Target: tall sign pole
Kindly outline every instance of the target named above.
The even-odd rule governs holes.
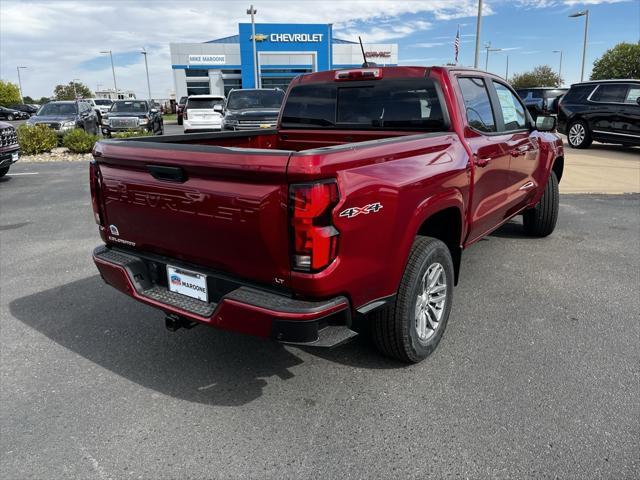
[[[478,0],[478,8],[477,19],[476,34],[475,55],[474,64],[474,68],[478,68],[479,63],[481,31],[482,11],[483,0]]]
[[[258,71],[258,61],[257,56],[256,39],[255,24],[254,15],[257,13],[252,4],[249,9],[245,12],[251,16],[252,34],[253,57],[254,65],[254,88],[260,88],[259,84]]]

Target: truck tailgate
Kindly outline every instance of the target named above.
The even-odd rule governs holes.
[[[290,152],[282,151],[167,144],[162,146],[125,142],[101,142],[94,153],[101,177],[100,196],[107,243],[131,247],[142,252],[155,253],[212,269],[238,278],[271,285],[285,286],[289,285],[289,249],[282,246],[289,245],[286,170]]]

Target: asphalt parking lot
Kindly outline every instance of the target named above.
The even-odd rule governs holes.
[[[51,478],[119,479],[124,478],[479,478],[637,478],[640,465],[640,195],[562,195],[558,228],[550,238],[539,240],[522,236],[518,219],[466,251],[448,331],[436,352],[420,365],[406,366],[380,357],[365,337],[333,350],[301,349],[203,327],[171,333],[164,329],[162,313],[127,298],[101,282],[89,255],[100,241],[91,214],[86,163],[18,163],[0,183],[0,328],[1,334],[0,470],[4,479]]]

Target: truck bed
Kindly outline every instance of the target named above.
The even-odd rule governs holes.
[[[100,141],[94,150],[95,164],[100,176],[100,201],[103,220],[103,238],[106,244],[169,257],[227,274],[231,272],[238,280],[286,289],[292,286],[291,260],[288,247],[290,243],[289,184],[333,177],[348,164],[353,175],[361,164],[363,175],[388,155],[390,141],[396,155],[386,160],[430,152],[428,158],[436,158],[456,142],[453,132],[439,133],[316,131],[295,131],[226,132]],[[342,248],[351,248],[346,242]]]

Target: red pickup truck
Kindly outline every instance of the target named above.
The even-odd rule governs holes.
[[[172,330],[200,323],[295,344],[335,347],[368,326],[380,352],[407,362],[418,362],[432,352],[444,334],[453,299],[453,288],[460,273],[461,251],[516,215],[523,214],[525,233],[544,237],[554,230],[558,212],[558,185],[563,173],[563,147],[552,117],[538,117],[535,125],[514,90],[500,78],[485,72],[454,67],[372,67],[301,75],[291,82],[275,129],[101,141],[96,145],[90,169],[91,196],[95,217],[104,244],[92,254],[103,279],[115,288],[166,313],[166,326]]]

